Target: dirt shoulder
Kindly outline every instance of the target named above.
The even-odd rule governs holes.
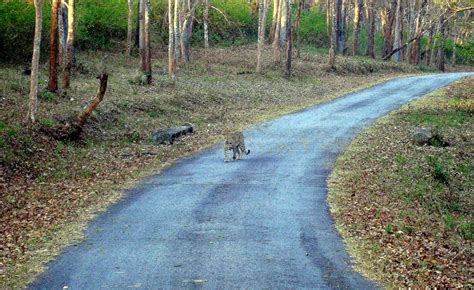
[[[328,73],[327,55],[305,52],[295,63],[294,76],[290,81],[284,78],[282,69],[273,66],[269,48],[264,56],[264,75],[254,75],[255,46],[247,46],[238,48],[212,49],[206,58],[204,52],[195,50],[191,64],[179,66],[177,86],[171,86],[166,75],[166,56],[164,52],[158,52],[153,63],[154,81],[150,86],[137,86],[135,77],[139,58],[126,59],[123,55],[98,52],[81,53],[77,54],[78,68],[73,78],[71,89],[60,96],[41,92],[37,117],[39,125],[29,128],[24,124],[27,108],[29,77],[21,74],[22,66],[1,67],[0,138],[0,215],[1,227],[0,288],[21,286],[30,281],[46,262],[54,257],[65,246],[81,239],[87,221],[121,197],[128,189],[145,176],[158,173],[162,168],[178,158],[194,152],[221,140],[226,132],[241,129],[261,121],[332,99],[342,94],[368,86],[388,78],[418,72],[413,67],[361,58],[338,58],[338,74]],[[104,66],[109,73],[109,84],[105,98],[90,118],[79,142],[59,142],[44,133],[42,129],[52,127],[80,110],[95,95],[98,85],[96,78],[98,68]],[[195,123],[197,133],[183,138],[171,146],[157,146],[151,143],[152,132],[159,128],[179,125],[185,122]],[[47,66],[43,64],[40,76],[40,88],[47,84]]]
[[[472,214],[474,195],[473,187],[474,133],[474,91],[472,84],[474,78],[469,77],[414,101],[383,118],[358,136],[337,161],[329,181],[329,193],[328,200],[339,231],[345,240],[350,254],[355,257],[356,268],[372,279],[376,279],[389,287],[425,286],[438,287],[472,287],[474,282],[472,265],[474,221]],[[427,145],[419,146],[412,141],[412,134],[417,126],[431,127],[435,137]]]

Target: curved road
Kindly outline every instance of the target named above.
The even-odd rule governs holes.
[[[221,145],[215,146],[177,162],[158,175],[147,179],[122,200],[92,222],[87,231],[87,238],[77,246],[68,247],[29,287],[35,289],[58,289],[68,285],[70,289],[169,288],[352,288],[366,289],[378,287],[351,269],[351,261],[333,224],[326,201],[326,179],[337,156],[357,133],[366,125],[409,100],[452,82],[468,74],[443,74],[395,79],[308,109],[263,123],[245,131],[247,146],[252,152],[244,160],[224,163]]]

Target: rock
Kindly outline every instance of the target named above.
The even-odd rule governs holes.
[[[157,144],[173,144],[174,140],[179,137],[195,131],[194,127],[195,126],[190,123],[184,123],[183,125],[175,127],[162,129],[159,129],[154,132],[152,138],[154,143]]]
[[[420,146],[427,144],[430,144],[430,141],[433,137],[433,135],[431,127],[425,127],[419,126],[421,127],[416,127],[412,136],[414,143]]]

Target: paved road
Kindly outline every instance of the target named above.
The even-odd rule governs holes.
[[[377,286],[351,270],[351,261],[333,224],[326,202],[326,179],[337,156],[357,133],[366,125],[411,99],[429,92],[460,78],[464,74],[444,74],[396,79],[306,110],[278,118],[251,128],[245,132],[248,146],[252,152],[243,160],[224,164],[221,146],[215,146],[179,161],[156,176],[147,179],[121,202],[117,203],[91,223],[87,231],[87,239],[78,245],[67,248],[29,288],[57,289],[67,286],[71,289],[168,288],[198,287],[213,288],[350,288],[369,289]]]

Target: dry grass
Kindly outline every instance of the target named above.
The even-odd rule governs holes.
[[[470,77],[406,105],[381,120],[357,137],[344,154],[338,160],[329,181],[329,201],[337,226],[347,243],[350,253],[356,257],[356,267],[370,277],[390,287],[472,287],[474,282],[472,263],[473,250],[472,245],[474,226],[472,211],[474,207],[473,173],[474,147],[474,103],[472,82],[474,78]],[[446,147],[437,144],[421,146],[414,145],[410,139],[415,126],[430,125],[438,135],[451,145]]]
[[[46,261],[50,260],[66,245],[81,238],[83,227],[95,214],[122,196],[124,189],[131,186],[144,176],[154,174],[177,158],[201,149],[220,140],[225,132],[244,128],[254,123],[332,99],[337,96],[375,83],[394,76],[417,72],[408,66],[357,58],[339,58],[338,73],[327,73],[327,56],[313,53],[303,53],[302,58],[295,61],[294,77],[290,80],[283,78],[283,70],[272,65],[270,53],[264,55],[264,75],[254,75],[255,45],[245,47],[209,50],[207,59],[204,51],[195,51],[192,63],[180,67],[176,87],[170,84],[165,73],[166,54],[157,51],[153,62],[154,80],[151,86],[140,86],[132,83],[138,64],[138,58],[127,59],[122,54],[109,54],[104,62],[109,74],[109,84],[105,99],[89,120],[79,143],[57,142],[46,135],[39,129],[52,126],[81,109],[95,93],[99,84],[95,78],[105,53],[99,52],[78,53],[78,62],[86,68],[74,76],[71,89],[59,97],[43,93],[39,104],[38,125],[28,128],[24,123],[27,107],[28,77],[21,74],[21,66],[1,67],[0,138],[0,186],[1,234],[0,287],[19,287],[30,281]],[[184,122],[191,122],[197,126],[197,134],[187,136],[172,146],[155,146],[150,142],[151,133],[158,128],[178,125]],[[40,87],[46,86],[46,65],[42,65]]]

